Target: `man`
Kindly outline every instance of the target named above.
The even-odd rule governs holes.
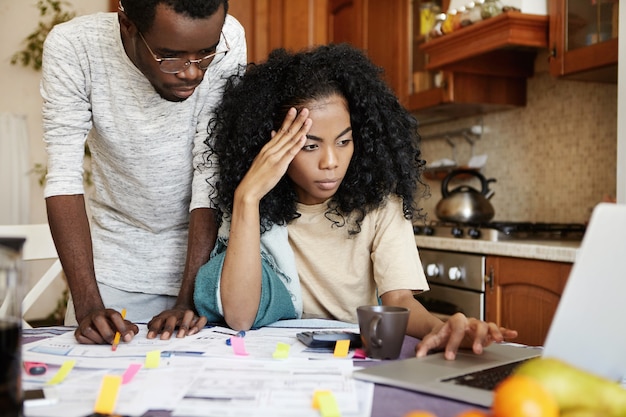
[[[148,337],[167,339],[174,333],[179,337],[195,333],[206,324],[206,318],[195,316],[192,297],[196,271],[207,260],[216,238],[215,216],[209,196],[213,187],[207,181],[217,166],[204,163],[208,122],[221,96],[226,78],[247,61],[244,29],[228,12],[228,0],[121,0],[117,14],[103,13],[80,17],[56,26],[47,37],[44,49],[41,89],[43,100],[44,139],[49,157],[45,194],[49,223],[71,292],[66,324],[77,324],[76,339],[81,343],[111,343],[117,330],[129,342],[139,329],[133,322],[148,322]],[[90,149],[94,188],[89,207],[91,218],[86,213],[82,177],[85,139]],[[119,313],[123,308],[127,311],[126,321]]]

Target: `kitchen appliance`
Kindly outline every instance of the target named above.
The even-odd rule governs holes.
[[[488,222],[494,217],[495,213],[494,209],[489,200],[493,195],[493,191],[489,189],[489,183],[497,181],[494,179],[487,179],[476,170],[468,169],[459,169],[451,172],[446,176],[442,182],[442,199],[437,204],[435,210],[436,216],[443,221],[474,223],[479,222]],[[463,177],[474,177],[479,179],[481,184],[481,191],[467,185],[461,185],[449,191],[449,184],[453,179]]]
[[[471,239],[492,241],[521,240],[573,240],[580,241],[585,233],[586,225],[577,223],[557,223],[501,221],[472,223],[456,222],[434,221],[420,226],[416,225],[413,228],[416,235],[450,238]]]
[[[420,258],[431,290],[415,296],[430,312],[444,319],[457,312],[485,320],[486,255],[453,251],[426,249],[419,248]],[[413,226],[416,235],[450,238],[496,241],[566,240],[581,240],[585,231],[585,225],[580,224],[514,222],[497,222],[472,224],[445,222],[436,222],[421,226]]]
[[[485,320],[485,283],[484,278],[486,274],[485,255],[426,249],[420,249],[419,254],[430,289],[426,292],[416,294],[415,298],[421,302],[427,310],[444,320],[459,311],[467,316]]]

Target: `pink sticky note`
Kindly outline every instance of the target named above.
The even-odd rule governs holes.
[[[367,357],[366,353],[363,349],[359,348],[358,348],[356,349],[355,349],[353,357],[355,359],[366,359]]]
[[[143,364],[130,364],[122,376],[122,384],[126,384],[129,383],[141,368]]]
[[[243,356],[247,356],[248,354],[246,351],[243,337],[231,337],[230,340],[231,341],[231,345],[235,354],[236,355]]]

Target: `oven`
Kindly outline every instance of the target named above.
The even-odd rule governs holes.
[[[419,253],[430,291],[415,294],[415,298],[419,300],[430,312],[444,320],[455,312],[460,312],[470,317],[485,319],[485,298],[486,256],[481,254],[419,248]],[[483,224],[468,224],[441,222],[432,222],[426,225],[413,227],[416,235],[492,241],[533,240],[582,240],[586,225],[580,224],[512,222],[491,222]]]
[[[485,255],[425,249],[420,249],[419,254],[430,289],[426,292],[414,295],[430,312],[444,320],[451,315],[460,312],[470,317],[474,317],[484,320],[485,316]]]

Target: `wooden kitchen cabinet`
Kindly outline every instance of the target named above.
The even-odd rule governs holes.
[[[424,32],[420,27],[420,0],[388,0],[384,2],[367,0],[329,0],[329,42],[348,42],[365,50],[374,63],[383,68],[385,80],[395,92],[402,104],[415,114],[422,125],[517,107],[526,105],[526,79],[533,75],[536,49],[547,47],[547,16],[535,16],[512,12],[481,22],[445,36],[427,41]],[[442,11],[447,8],[448,1],[435,0]]]
[[[571,263],[548,261],[497,256],[488,256],[486,260],[486,320],[495,322],[499,325],[517,330],[519,335],[515,342],[531,345],[543,345],[562,293],[572,267]]]
[[[265,61],[272,49],[281,48],[292,50],[300,50],[315,45],[328,43],[328,0],[238,0],[229,2],[229,13],[238,19],[245,29],[248,51],[248,61],[253,62]]]
[[[409,9],[410,0],[391,0],[379,1],[357,0],[328,0],[328,14],[329,18],[328,29],[328,43],[339,43],[346,42],[366,51],[369,58],[377,65],[383,68],[384,72],[383,76],[388,85],[392,88],[403,105],[408,106],[409,85],[408,58],[409,60],[408,41],[409,25],[410,21],[407,14]]]
[[[550,73],[555,76],[563,76],[570,79],[617,83],[618,47],[618,0],[599,0],[595,1],[581,0],[548,0],[550,21],[549,25],[550,53]]]
[[[414,68],[415,79],[413,92],[409,97],[409,107],[426,116],[427,120],[437,121],[504,110],[526,105],[527,79],[534,74],[534,61],[538,50],[547,47],[548,37],[548,16],[530,15],[516,12],[508,12],[495,17],[481,21],[443,36],[429,40],[418,45],[418,51],[413,45],[413,55],[426,54],[424,69]],[[423,79],[423,74],[433,73],[438,71],[440,81],[427,90],[420,90],[417,80]]]

